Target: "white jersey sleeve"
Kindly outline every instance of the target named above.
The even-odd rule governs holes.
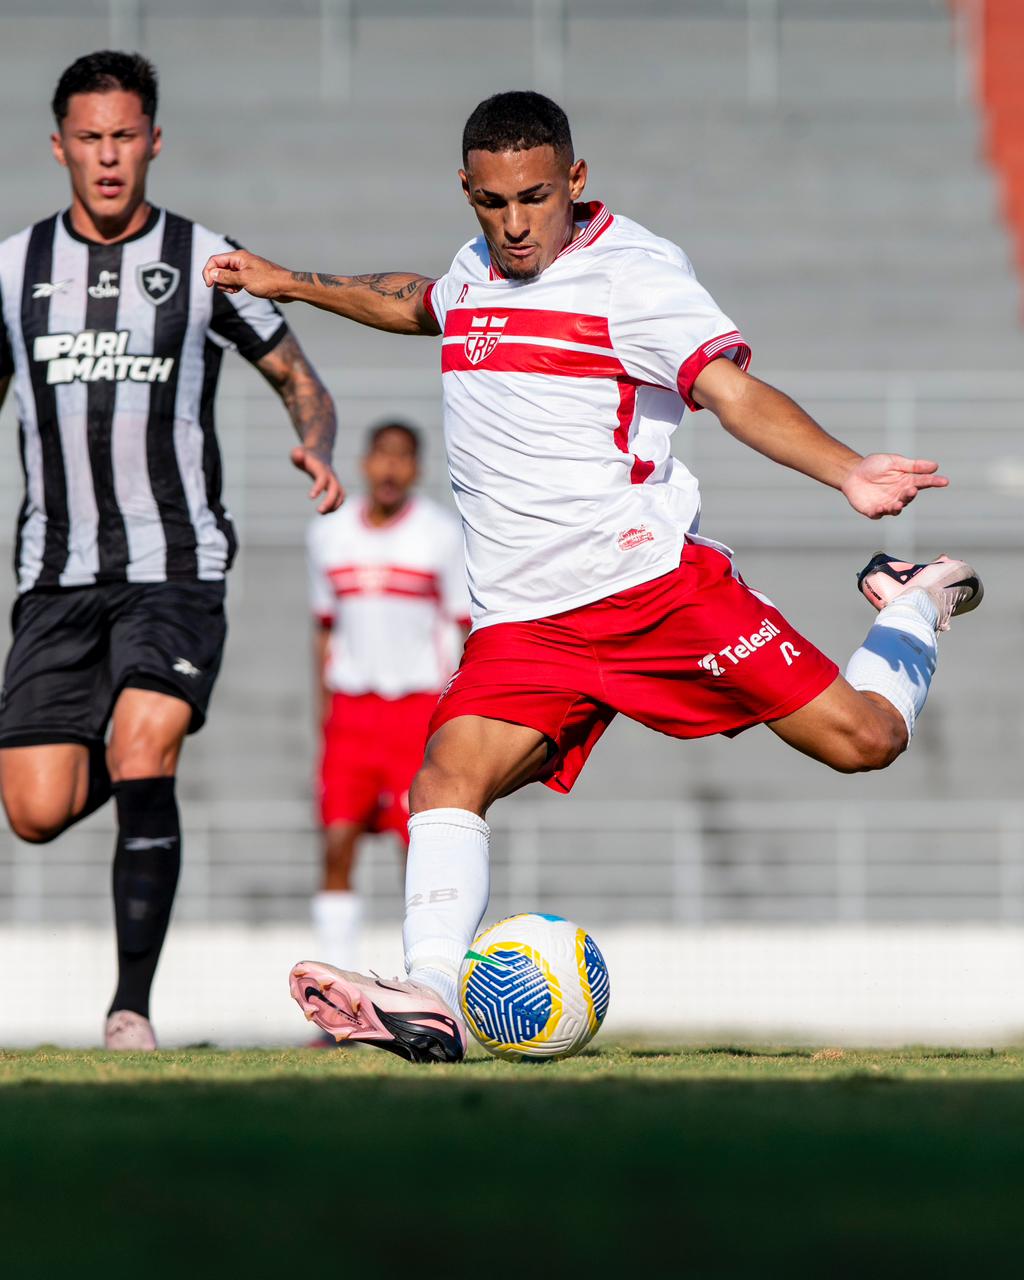
[[[677,392],[691,410],[702,408],[691,397],[692,385],[703,368],[714,359],[727,357],[746,370],[751,352],[736,328],[694,276],[688,260],[680,253],[676,263],[640,253],[629,255],[617,271],[612,284],[609,319],[610,334],[618,356],[629,375],[642,382]]]
[[[267,299],[256,297],[244,291],[230,295],[215,289],[212,296],[212,308],[208,334],[211,340],[223,347],[234,347],[248,362],[255,363],[272,350],[283,338],[287,331],[287,325],[281,312],[275,304]],[[203,255],[227,252],[242,247],[229,237],[216,235],[198,226],[196,226],[197,246]],[[198,261],[205,260],[197,254]],[[204,243],[198,243],[200,236]]]
[[[489,271],[489,261],[483,237],[478,237],[463,246],[456,255],[448,271],[428,286],[424,299],[425,306],[434,317],[443,334],[449,310],[460,305],[468,291],[468,281],[474,278],[487,278]]]

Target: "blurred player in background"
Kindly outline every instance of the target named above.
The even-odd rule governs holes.
[[[20,449],[26,489],[18,521],[15,560],[19,593],[0,709],[0,789],[11,827],[23,840],[46,843],[114,796],[119,827],[112,875],[119,978],[104,1030],[107,1048],[145,1050],[156,1047],[149,1012],[150,991],[175,896],[182,850],[174,776],[184,737],[203,725],[225,642],[225,576],[237,550],[233,523],[221,500],[221,463],[214,429],[213,402],[223,351],[234,346],[277,390],[303,443],[292,452],[292,463],[310,475],[321,513],[336,509],[343,497],[330,462],[335,431],[334,405],[276,308],[266,300],[212,297],[199,274],[208,254],[231,247],[225,238],[146,200],[147,169],[161,150],[155,69],[142,56],[106,51],[81,57],[62,74],[53,99],[53,154],[71,178],[71,206],[0,242],[0,403],[13,380],[20,422]]]
[[[293,969],[292,993],[308,1015],[337,1037],[363,1040],[417,1061],[462,1058],[466,1044],[455,980],[489,899],[489,831],[484,818],[492,801],[534,780],[568,792],[598,739],[618,712],[676,738],[735,733],[764,722],[786,743],[842,772],[885,768],[907,747],[936,666],[936,633],[980,602],[982,586],[970,565],[944,557],[920,566],[877,555],[861,573],[859,585],[880,614],[845,674],[734,572],[730,549],[699,534],[698,481],[671,453],[670,438],[686,410],[709,408],[734,437],[765,455],[840,491],[856,511],[872,519],[898,514],[923,489],[948,484],[934,461],[884,454],[861,456],[829,435],[789,397],[746,373],[751,351],[735,326],[698,282],[683,250],[583,195],[588,166],[574,155],[569,123],[558,105],[535,93],[502,93],[480,104],[465,124],[460,181],[481,229],[438,281],[406,272],[351,276],[291,271],[244,252],[214,255],[204,273],[208,283],[265,297],[304,301],[393,333],[441,335],[446,442],[455,498],[463,518],[474,626],[461,665],[434,712],[426,759],[412,786],[405,929],[407,980],[389,982],[306,963]]]
[[[308,542],[311,600],[316,624],[316,654],[323,739],[319,785],[320,815],[324,836],[324,880],[311,909],[319,954],[341,968],[356,968],[362,910],[352,880],[359,842],[364,832],[392,832],[407,846],[408,788],[422,760],[429,722],[440,692],[456,666],[470,621],[463,538],[459,521],[430,499],[412,492],[419,473],[420,438],[417,429],[401,421],[386,421],[369,430],[363,464],[367,495],[310,524]]]

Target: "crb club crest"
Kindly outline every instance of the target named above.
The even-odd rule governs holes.
[[[481,316],[472,318],[470,330],[465,343],[466,357],[472,365],[477,365],[486,359],[493,351],[501,340],[509,317]]]
[[[146,299],[155,306],[163,304],[177,291],[180,281],[180,269],[160,261],[137,267],[136,273],[139,290]]]

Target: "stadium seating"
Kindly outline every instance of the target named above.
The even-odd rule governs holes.
[[[701,881],[710,918],[992,918],[1024,911],[1016,869],[1022,856],[1017,794],[1024,700],[1016,671],[1024,458],[1019,437],[1022,345],[1012,261],[974,105],[959,94],[949,12],[931,0],[778,4],[779,26],[748,26],[747,4],[569,3],[565,42],[535,49],[531,4],[505,4],[499,18],[467,2],[355,5],[352,23],[321,23],[348,6],[266,4],[237,41],[240,0],[195,0],[163,10],[141,7],[141,45],[161,66],[166,149],[153,172],[154,197],[295,267],[362,270],[396,267],[441,273],[474,224],[455,183],[460,125],[475,101],[499,88],[537,83],[565,101],[597,196],[680,243],[755,350],[754,371],[792,390],[835,431],[860,447],[909,449],[942,459],[956,482],[948,495],[928,495],[901,525],[867,526],[833,496],[741,449],[701,414],[680,432],[679,456],[696,459],[705,487],[705,530],[736,545],[744,572],[828,652],[845,659],[871,621],[852,577],[878,546],[930,555],[966,547],[984,569],[989,590],[983,611],[944,640],[940,676],[913,752],[884,777],[842,779],[779,747],[763,729],[735,741],[672,745],[627,723],[614,726],[570,802],[533,792],[496,811],[495,828],[514,825],[521,870],[500,854],[500,899],[566,908],[584,900],[588,919],[686,917]],[[233,580],[230,651],[208,729],[187,749],[182,780],[189,834],[180,918],[293,919],[303,914],[314,876],[312,675],[301,563],[304,486],[287,465],[288,428],[272,395],[248,369],[226,373],[220,415],[229,491],[246,546]],[[66,61],[111,39],[106,5],[28,0],[0,14],[0,156],[5,174],[2,227],[13,230],[63,202],[64,184],[46,152],[46,93]],[[318,313],[290,310],[289,319],[327,377],[341,408],[340,470],[355,488],[361,429],[382,414],[407,413],[430,430],[426,487],[444,493],[435,344],[361,331]],[[26,850],[0,836],[0,917],[105,920],[108,829],[102,817],[50,850]],[[390,852],[364,870],[378,912],[395,912],[397,879]],[[990,153],[1017,173],[1019,146],[994,114],[988,132]],[[959,803],[956,822],[978,834],[934,836],[936,796]],[[0,476],[0,537],[12,527],[18,480],[11,465]],[[993,55],[985,83],[1010,102],[1009,61]],[[664,801],[682,805],[638,835],[639,812]],[[896,821],[902,835],[875,836],[874,804]],[[1024,228],[1024,177],[1005,197]],[[13,455],[11,406],[3,411],[9,462]],[[594,859],[600,867],[585,890],[579,873]],[[848,865],[860,889],[838,892]],[[630,885],[620,863],[633,855],[638,864]]]

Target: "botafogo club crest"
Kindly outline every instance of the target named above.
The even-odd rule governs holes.
[[[468,360],[472,365],[478,365],[492,353],[502,338],[509,317],[485,316],[473,317],[465,344],[465,353]]]

